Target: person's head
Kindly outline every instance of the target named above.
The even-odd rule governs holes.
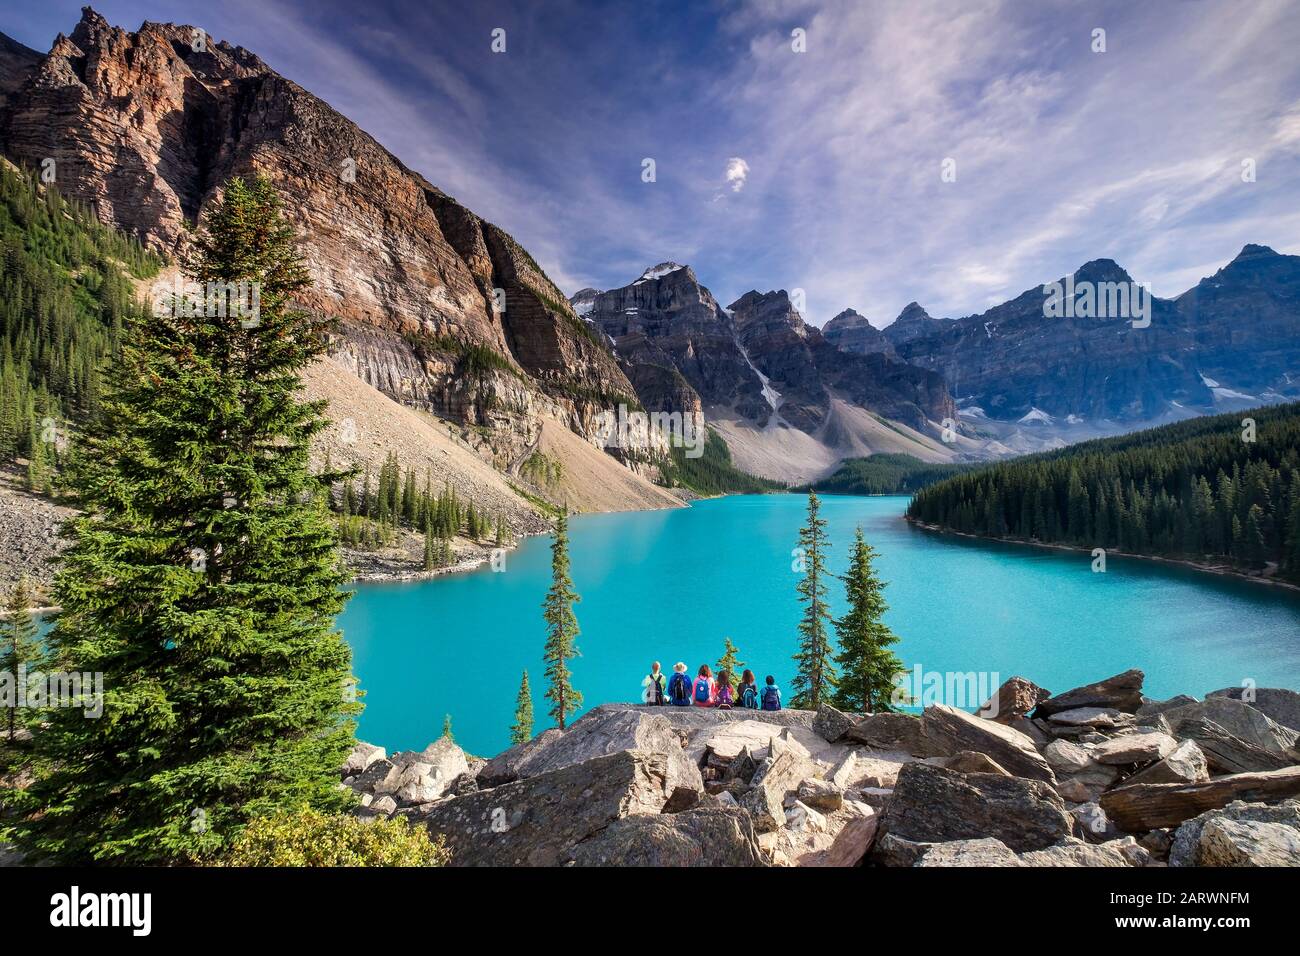
[[[742,684],[751,685],[755,683],[755,677],[751,669],[745,669],[742,674]]]
[[[656,661],[652,663],[652,674],[656,674],[660,672],[661,667],[660,662]]]
[[[712,678],[712,673],[708,664],[702,664],[698,671],[698,676],[702,678]]]
[[[770,686],[775,686],[775,680],[773,676],[769,675],[766,678],[766,684]]]
[[[720,687],[725,687],[729,688],[731,685],[730,675],[728,670],[724,669],[718,672],[717,677],[717,682]]]
[[[674,665],[674,671],[678,673],[685,673],[687,669],[686,665],[682,662],[679,662]]]

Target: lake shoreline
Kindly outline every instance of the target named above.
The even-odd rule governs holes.
[[[1300,594],[1300,586],[1261,575],[1252,575],[1221,565],[1209,565],[1189,560],[1153,555],[1139,554],[1108,548],[1105,554],[1183,567],[1205,573],[1265,585]],[[998,538],[953,530],[904,516],[904,520],[910,525],[931,533],[957,536],[980,542],[990,542],[1052,550],[1091,554],[1092,549],[1080,546],[1005,538]]]

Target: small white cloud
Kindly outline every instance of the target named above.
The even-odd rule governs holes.
[[[728,161],[725,173],[725,180],[730,185],[733,192],[739,192],[744,188],[749,171],[749,164],[741,157],[732,157]]]

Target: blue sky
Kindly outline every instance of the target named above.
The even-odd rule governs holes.
[[[850,306],[884,326],[913,298],[937,315],[969,315],[1099,257],[1114,258],[1159,295],[1176,295],[1224,264],[1249,241],[1300,254],[1300,6],[1290,0],[1158,0],[1084,3],[1059,0],[858,0],[854,2],[474,2],[105,1],[95,7],[114,24],[134,29],[144,20],[190,23],[259,54],[274,68],[327,100],[431,181],[517,236],[565,291],[623,285],[663,259],[689,263],[725,305],[749,289],[802,288],[815,325]],[[6,4],[0,29],[41,51],[79,18],[79,2]],[[506,53],[491,52],[492,29],[506,30]],[[655,159],[657,182],[642,182],[643,159]],[[806,53],[791,49],[794,29],[806,32]],[[955,160],[956,182],[940,180],[946,158]],[[1255,161],[1256,182],[1241,181],[1245,159]],[[1105,52],[1093,52],[1095,29],[1105,29]]]

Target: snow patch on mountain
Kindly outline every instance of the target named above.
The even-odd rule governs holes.
[[[1032,407],[1031,410],[1019,419],[1017,423],[1026,425],[1037,424],[1042,424],[1049,425],[1054,424],[1055,420],[1050,414],[1036,407]]]

